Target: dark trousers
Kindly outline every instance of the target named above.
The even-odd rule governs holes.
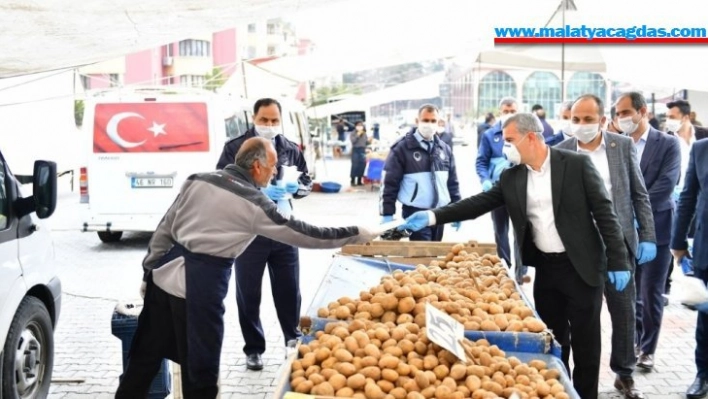
[[[637,292],[636,313],[636,344],[644,354],[654,354],[657,347],[664,309],[663,297],[671,256],[668,245],[659,245],[657,249],[657,255],[654,260],[637,266],[635,274],[635,280]]]
[[[634,371],[636,363],[635,344],[636,312],[635,308],[636,298],[636,288],[633,276],[624,290],[619,293],[615,288],[614,284],[607,281],[605,285],[604,292],[609,313],[610,313],[612,326],[610,366],[613,372],[622,377],[631,377]],[[628,250],[630,258],[628,263],[633,266],[636,264],[631,251]]]
[[[497,254],[501,259],[505,260],[508,266],[516,265],[516,276],[517,281],[521,281],[521,279],[526,273],[527,267],[522,265],[520,257],[520,249],[514,239],[514,263],[511,262],[511,253],[509,241],[509,232],[510,218],[507,210],[505,206],[494,209],[491,213],[495,235],[495,242],[497,246]]]
[[[267,263],[271,284],[271,289],[277,314],[284,337],[285,343],[302,335],[298,329],[301,306],[301,298],[299,286],[299,253],[296,247],[281,243],[262,236],[257,236],[249,246],[235,261],[236,295],[240,325],[245,342],[243,350],[247,355],[264,353],[266,348],[266,341],[259,314],[261,300],[263,275]]]
[[[708,314],[701,312],[697,312],[696,335],[695,334],[696,339],[695,360],[697,372],[697,376],[703,378],[708,378]],[[695,277],[700,278],[704,283],[708,284],[708,269],[694,269]]]
[[[362,178],[364,175],[366,167],[366,147],[353,147],[351,157],[351,163],[350,178],[353,179],[358,178]]]
[[[543,257],[542,264],[536,267],[536,279],[534,285],[534,298],[536,309],[539,315],[560,342],[563,349],[563,358],[566,368],[570,371],[568,361],[570,348],[572,348],[574,367],[572,374],[573,384],[582,399],[594,399],[598,397],[601,345],[601,326],[600,321],[603,287],[592,287],[585,283],[566,256]]]
[[[409,238],[410,241],[425,241],[438,242],[442,241],[443,236],[444,232],[444,225],[435,225],[433,226],[429,226],[411,234]],[[404,205],[402,208],[402,216],[404,219],[410,216],[414,213],[420,211],[424,211],[427,209],[421,209]]]
[[[219,367],[224,330],[223,318],[224,310],[223,300],[227,292],[230,275],[230,260],[186,252],[181,246],[176,245],[163,259],[163,264],[180,256],[185,258],[186,300],[169,294],[154,284],[149,274],[143,309],[138,319],[138,326],[132,343],[127,366],[116,394],[116,399],[146,398],[150,385],[159,370],[162,360],[166,358],[181,364],[183,396],[187,398],[206,399],[215,398],[218,392]]]

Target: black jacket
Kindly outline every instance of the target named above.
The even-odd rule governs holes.
[[[299,179],[300,186],[297,193],[293,194],[293,198],[302,198],[308,195],[312,189],[312,180],[307,168],[307,164],[300,148],[294,143],[286,139],[283,135],[279,134],[274,138],[275,142],[275,147],[278,157],[278,169],[282,166],[297,166],[298,171],[302,172]],[[217,169],[224,169],[225,165],[234,164],[235,156],[243,143],[248,139],[257,136],[253,128],[251,128],[243,135],[226,142],[220,158],[217,164]]]
[[[595,288],[604,284],[606,271],[630,271],[629,257],[620,225],[601,178],[588,156],[550,147],[551,180],[555,226],[573,266],[584,281]],[[502,172],[499,182],[490,190],[433,211],[438,224],[474,219],[501,206],[506,206],[513,224],[517,242],[522,244],[521,257],[524,265],[543,267],[543,261],[533,241],[532,230],[527,214],[527,166],[519,165]]]

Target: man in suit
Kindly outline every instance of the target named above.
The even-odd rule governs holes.
[[[640,167],[650,199],[655,226],[657,251],[656,259],[636,269],[635,280],[637,291],[637,348],[640,352],[637,366],[646,370],[652,370],[654,366],[654,355],[658,342],[663,314],[664,302],[663,296],[671,258],[669,243],[674,210],[673,191],[679,179],[680,167],[680,147],[677,139],[661,132],[648,125],[647,116],[647,106],[643,94],[636,92],[621,94],[615,105],[620,129],[634,140],[640,162]]]
[[[554,146],[558,144],[571,137],[570,126],[571,112],[571,108],[573,104],[573,101],[564,101],[561,106],[561,125],[557,132],[553,135],[547,138],[546,139],[546,144],[550,146]]]
[[[606,118],[603,114],[604,107],[601,99],[593,95],[585,95],[578,98],[572,107],[572,119],[571,130],[574,136],[557,145],[557,148],[587,154],[602,178],[620,222],[623,227],[622,232],[630,257],[628,263],[633,266],[635,262],[641,265],[653,259],[656,255],[654,224],[651,206],[641,173],[634,146],[630,138],[616,134],[601,131],[601,127],[605,125]],[[628,399],[640,399],[645,397],[641,391],[636,388],[632,377],[637,359],[634,349],[636,316],[635,312],[636,290],[634,282],[631,278],[626,289],[619,293],[610,282],[605,285],[605,295],[612,322],[612,348],[610,362],[611,369],[616,373],[615,386]],[[635,214],[640,227],[638,235],[634,225]]]
[[[687,236],[691,220],[695,218],[696,228],[693,253],[694,276],[703,280],[708,285],[708,235],[705,230],[708,225],[708,163],[704,160],[708,159],[708,140],[700,140],[695,143],[691,150],[684,185],[678,201],[677,213],[672,233],[671,251],[677,265],[688,253]],[[688,399],[702,398],[708,394],[708,313],[701,311],[698,315],[696,326],[696,339],[695,360],[697,372],[696,379],[688,389],[686,395]]]
[[[509,118],[503,126],[505,153],[514,166],[502,173],[499,183],[487,191],[441,208],[412,214],[399,229],[418,230],[430,225],[473,219],[504,205],[509,211],[517,239],[523,249],[521,255],[524,264],[536,267],[536,280],[534,286],[534,298],[537,311],[556,337],[567,337],[569,327],[574,361],[573,380],[574,387],[583,399],[595,399],[598,395],[601,344],[600,333],[600,317],[603,289],[607,277],[619,292],[626,287],[631,275],[628,259],[629,255],[620,224],[602,179],[588,156],[548,147],[545,143],[540,122],[533,114],[518,114]]]
[[[546,116],[545,110],[543,108],[540,104],[535,104],[532,108],[532,113],[535,113],[541,122],[544,129],[543,131],[543,135],[546,139],[554,135],[553,129],[547,121],[545,120]]]

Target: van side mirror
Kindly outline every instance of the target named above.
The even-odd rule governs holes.
[[[57,200],[57,166],[55,162],[45,161],[35,161],[33,177],[33,195],[35,207],[35,212],[40,219],[48,218],[53,214],[56,208]]]

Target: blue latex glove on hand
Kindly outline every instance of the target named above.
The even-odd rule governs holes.
[[[419,211],[405,219],[405,223],[397,228],[397,230],[409,230],[415,232],[429,226],[429,220],[428,211]]]
[[[493,187],[493,183],[489,180],[485,180],[482,184],[482,189],[484,192],[488,191]]]
[[[453,222],[451,223],[451,227],[455,229],[455,231],[459,231],[461,227],[461,222],[457,221],[459,222]]]
[[[384,223],[392,222],[394,219],[395,218],[391,215],[387,216],[383,216],[381,222],[381,224],[386,224]]]
[[[610,283],[614,284],[617,291],[619,292],[623,291],[626,287],[629,281],[631,274],[629,271],[612,271],[608,273]]]
[[[285,191],[288,193],[293,194],[297,193],[297,192],[299,188],[299,184],[295,182],[287,182],[285,186]]]
[[[635,230],[639,230],[640,227],[636,218],[634,220],[634,224]]]
[[[699,312],[708,313],[708,302],[704,303],[702,303],[695,306],[696,308]]]
[[[286,192],[285,188],[270,184],[265,188],[263,189],[263,193],[267,196],[272,200],[276,201],[281,200],[285,196]]]
[[[646,263],[650,261],[654,260],[657,254],[657,248],[655,243],[649,242],[642,242],[638,244],[637,256],[637,260],[639,265]]]

